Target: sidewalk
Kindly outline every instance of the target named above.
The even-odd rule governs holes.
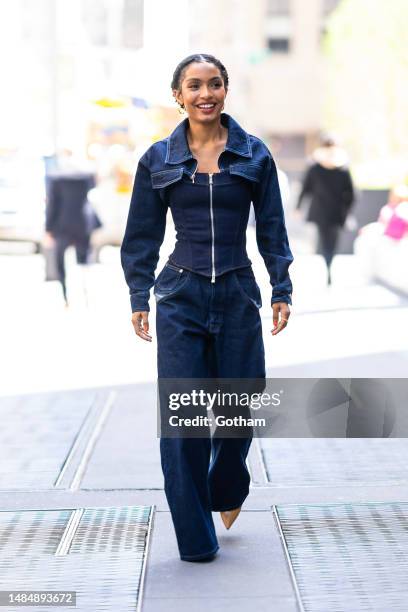
[[[248,460],[253,482],[241,514],[230,531],[226,531],[217,512],[214,516],[220,545],[219,555],[210,565],[180,562],[170,515],[164,494],[156,433],[155,392],[153,384],[112,387],[0,399],[0,410],[5,424],[1,436],[0,524],[2,529],[3,560],[15,574],[2,574],[1,589],[62,589],[55,567],[48,573],[56,559],[62,564],[65,589],[78,591],[78,610],[131,610],[138,596],[144,611],[173,610],[253,610],[295,611],[301,609],[296,594],[297,587],[305,598],[309,588],[315,593],[307,610],[323,610],[323,580],[330,584],[331,602],[342,602],[343,590],[353,585],[353,575],[347,576],[342,585],[336,585],[336,571],[354,574],[356,562],[360,567],[359,585],[365,585],[364,568],[373,556],[384,554],[383,533],[390,507],[408,519],[407,446],[404,440],[254,440]],[[43,527],[39,535],[29,520],[30,531],[23,531],[22,510],[65,511],[59,536],[54,523]],[[354,523],[370,502],[390,502],[383,507],[375,506],[378,533],[369,529],[363,515],[360,529]],[[398,524],[388,530],[388,539],[398,541],[399,555],[406,555],[406,532]],[[323,519],[316,517],[313,538],[310,531],[314,510],[331,514],[326,533],[320,534]],[[330,536],[341,546],[331,557],[322,565],[325,544]],[[394,564],[381,569],[382,580],[390,583],[402,560],[394,559]],[[336,505],[354,513],[348,525],[343,518],[334,516]],[[295,518],[285,519],[289,512],[296,512],[303,528],[293,537]],[[371,473],[390,473],[389,483],[377,483]],[[54,557],[64,538],[68,541],[66,556]],[[80,514],[72,533],[67,535],[68,520]],[[391,602],[386,608],[372,608],[362,605],[342,610],[394,609]],[[349,478],[346,456],[353,455],[353,478]],[[151,527],[138,516],[151,513]],[[110,584],[110,601],[102,588],[106,581]],[[139,518],[133,524],[128,515],[132,508]],[[307,562],[299,568],[296,558],[306,555]],[[303,586],[301,573],[306,571],[310,580]],[[129,598],[120,604],[122,588]],[[142,593],[137,589],[140,579],[145,583]],[[299,543],[306,533],[311,541]],[[290,566],[286,555],[291,544]],[[44,448],[44,432],[50,443]],[[365,538],[369,538],[370,548],[364,547]],[[89,598],[93,607],[82,605]],[[52,544],[44,551],[46,540]],[[281,536],[287,520],[287,532]],[[135,575],[136,563],[141,573]]]
[[[0,334],[3,349],[0,364],[2,375],[1,394],[25,393],[49,390],[76,389],[108,384],[131,384],[156,381],[155,302],[150,298],[152,343],[138,341],[131,326],[128,294],[120,265],[118,248],[103,251],[102,265],[92,265],[87,278],[88,306],[84,302],[81,272],[74,265],[73,252],[68,253],[67,283],[72,296],[72,307],[64,310],[59,283],[43,283],[43,261],[40,255],[0,257],[0,283],[9,290],[0,307]],[[294,288],[291,321],[285,332],[272,338],[272,312],[269,305],[271,289],[263,261],[256,248],[254,232],[248,229],[248,251],[263,296],[262,316],[267,368],[270,376],[330,376],[392,377],[405,376],[408,369],[408,329],[406,323],[408,300],[378,285],[363,285],[353,256],[336,256],[333,265],[333,287],[326,288],[324,264],[320,257],[310,254],[297,256],[291,270]],[[170,232],[161,250],[160,270],[171,250],[173,241]]]
[[[210,564],[181,563],[163,487],[156,433],[155,341],[148,347],[132,335],[126,291],[117,268],[117,253],[112,251],[90,277],[88,309],[82,303],[80,290],[71,312],[59,308],[57,286],[40,284],[40,262],[36,256],[13,261],[12,279],[31,269],[24,286],[9,282],[10,294],[0,322],[3,345],[0,450],[0,522],[2,555],[0,589],[77,590],[77,610],[136,610],[148,612],[195,609],[201,611],[259,611],[406,610],[406,590],[408,481],[406,471],[408,452],[405,440],[309,439],[253,440],[248,463],[252,478],[251,491],[239,517],[228,532],[217,513],[213,513],[220,545],[218,557]],[[259,260],[254,262],[265,302],[262,310],[269,377],[406,377],[408,359],[406,321],[408,301],[379,286],[361,287],[353,262],[340,256],[333,271],[334,288],[325,290],[319,259],[305,254],[292,273],[298,296],[287,331],[274,338],[270,337],[271,316],[268,310],[269,287]],[[35,296],[27,308],[27,295]]]

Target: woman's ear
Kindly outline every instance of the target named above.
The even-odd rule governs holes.
[[[173,91],[173,95],[176,101],[181,105],[183,104],[183,98],[181,92],[182,91],[174,90]]]

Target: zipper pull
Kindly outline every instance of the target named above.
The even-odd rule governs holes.
[[[213,183],[213,174],[211,173],[209,173],[209,184],[212,185]]]
[[[197,171],[198,166],[198,162],[197,161],[196,167],[191,177],[192,183],[194,184],[195,179],[195,175]]]

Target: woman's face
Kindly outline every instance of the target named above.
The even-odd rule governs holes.
[[[206,62],[193,62],[187,66],[182,77],[181,86],[181,91],[174,90],[174,94],[179,103],[184,105],[185,109],[188,114],[189,118],[202,122],[211,122],[221,114],[227,92],[220,71],[214,64]],[[203,105],[210,105],[207,109]]]

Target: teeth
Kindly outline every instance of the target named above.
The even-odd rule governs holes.
[[[215,104],[205,104],[201,105],[198,105],[199,108],[211,108],[215,106]]]

